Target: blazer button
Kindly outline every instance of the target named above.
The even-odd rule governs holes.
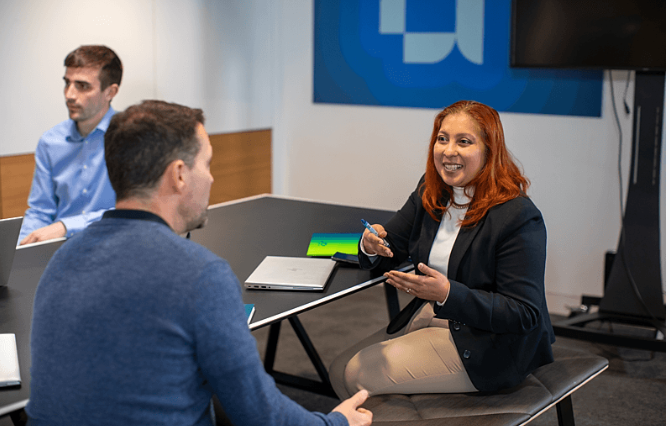
[[[460,328],[460,324],[457,323],[453,325],[453,329],[456,331],[459,331],[461,327]]]
[[[463,353],[463,358],[465,359],[469,359],[471,355],[471,352],[469,350],[465,350]]]

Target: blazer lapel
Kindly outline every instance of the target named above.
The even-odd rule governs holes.
[[[470,246],[475,237],[481,228],[483,220],[480,220],[474,227],[460,228],[460,229],[450,255],[448,269],[448,278],[452,279],[456,279],[458,268],[467,250]]]
[[[415,265],[421,262],[428,265],[428,260],[435,237],[439,229],[440,223],[439,221],[435,221],[427,212],[424,212],[423,225],[421,231],[421,235],[418,244],[419,259],[415,259]]]

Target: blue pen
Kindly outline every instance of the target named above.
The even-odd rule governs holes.
[[[371,233],[380,238],[378,233],[365,219],[361,219],[362,224],[368,229]],[[383,242],[386,247],[390,247],[389,246],[388,242],[384,239],[382,239]]]

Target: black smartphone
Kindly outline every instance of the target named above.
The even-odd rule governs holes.
[[[351,264],[359,265],[358,259],[358,255],[347,254],[339,252],[334,253],[331,258],[336,261]]]

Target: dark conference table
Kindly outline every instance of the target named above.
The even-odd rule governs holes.
[[[356,233],[364,231],[359,219],[365,218],[369,223],[385,223],[395,212],[382,210],[360,208],[266,195],[210,206],[207,227],[192,232],[191,239],[201,244],[228,261],[239,280],[243,282],[267,255],[305,257],[312,233]],[[299,320],[298,314],[382,282],[384,278],[352,266],[338,266],[323,292],[243,290],[243,302],[255,304],[257,309],[250,325],[251,330],[270,325],[265,361],[265,368],[278,382],[328,395],[332,394],[326,371]],[[16,333],[22,383],[20,387],[0,389],[0,417],[23,408],[27,403],[30,392],[30,367],[31,363],[29,340],[33,298],[38,281],[51,256],[64,243],[60,241],[17,249],[8,286],[0,288],[0,333]],[[283,320],[289,320],[321,378],[321,382],[298,378],[274,371],[273,367],[280,327]],[[394,288],[385,285],[390,316],[398,310],[397,295]]]
[[[14,333],[16,337],[17,348],[22,385],[20,387],[0,388],[0,416],[6,415],[22,408],[26,405],[30,394],[30,372],[31,358],[29,340],[33,301],[36,288],[43,271],[52,255],[62,245],[64,238],[56,242],[32,245],[17,249],[14,259],[8,286],[0,288],[0,333]]]

